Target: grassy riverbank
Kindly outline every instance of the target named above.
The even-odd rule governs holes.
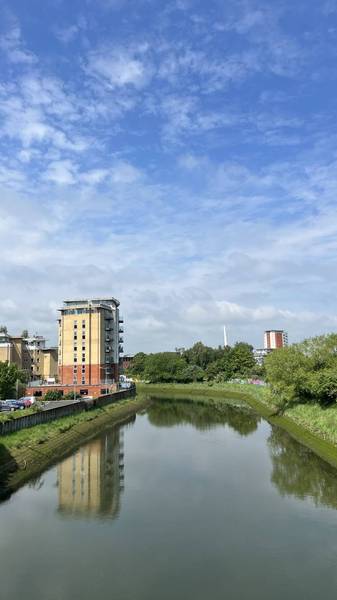
[[[81,444],[86,442],[106,428],[118,424],[135,415],[137,411],[145,407],[147,402],[143,397],[135,397],[120,401],[102,408],[97,408],[87,412],[83,412],[45,424],[22,430],[7,436],[0,437],[0,493],[7,494],[18,488],[28,480],[59,460]]]
[[[199,383],[195,384],[137,384],[137,392],[152,395],[159,394],[170,395],[174,398],[186,396],[210,398],[224,398],[235,397],[243,399],[272,424],[276,425],[286,430],[293,436],[335,467],[337,467],[337,405],[333,405],[327,408],[323,408],[318,404],[298,404],[285,410],[282,416],[276,416],[276,409],[271,400],[268,388],[254,385],[242,384],[215,384],[211,386],[206,384]]]

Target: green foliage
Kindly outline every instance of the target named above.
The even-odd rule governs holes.
[[[74,394],[74,392],[69,392],[63,396],[62,399],[67,400],[81,399],[81,395],[79,394]]]
[[[147,356],[145,353],[141,352],[135,355],[132,361],[132,365],[127,368],[126,372],[128,376],[132,376],[136,378],[142,378],[144,374],[145,366],[145,364]]]
[[[49,390],[44,396],[44,401],[58,401],[62,399],[63,399],[63,397],[60,391],[54,390]]]
[[[154,383],[159,382],[170,382],[183,381],[183,373],[186,368],[186,362],[179,354],[172,352],[161,352],[163,353],[152,354],[147,356],[145,362],[144,376],[146,380]]]
[[[228,347],[211,348],[198,341],[193,347],[187,350],[181,355],[176,352],[165,352],[147,355],[141,352],[135,356],[132,366],[127,370],[127,374],[137,379],[149,381],[153,383],[172,383],[177,382],[186,383],[202,381],[206,379],[211,382],[222,382],[234,378],[245,378],[257,375],[258,369],[253,356],[253,348],[248,344],[241,342],[236,344],[233,348]]]
[[[16,396],[16,386],[18,381],[21,382],[25,381],[25,374],[14,364],[10,364],[6,361],[7,362],[0,362],[0,399],[3,400],[7,398],[12,398]]]
[[[210,347],[206,346],[201,342],[197,342],[193,347],[185,351],[183,355],[184,359],[190,364],[195,365],[205,370],[208,365],[212,362],[219,358],[219,353],[221,354],[223,350],[217,350]]]
[[[274,400],[279,404],[284,405],[294,402],[318,402],[322,405],[327,405],[337,401],[337,334],[330,334],[309,339],[300,344],[274,351],[266,359],[265,364],[267,379],[270,384]]]
[[[7,326],[1,325],[0,326],[0,333],[2,333],[7,334],[8,332]]]
[[[205,373],[203,369],[199,366],[194,364],[188,364],[183,370],[181,374],[181,380],[185,383],[196,382],[201,381],[205,378]]]

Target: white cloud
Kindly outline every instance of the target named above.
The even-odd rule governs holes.
[[[153,69],[146,57],[147,45],[141,46],[134,49],[128,49],[120,47],[104,47],[89,53],[86,68],[88,73],[98,78],[111,88],[121,88],[131,86],[137,89],[145,87],[151,80]]]
[[[14,25],[7,33],[3,34],[0,38],[0,48],[7,54],[8,60],[12,63],[21,63],[29,65],[37,62],[37,59],[35,55],[27,50],[25,48],[21,38],[21,31],[19,25]]]
[[[111,178],[114,183],[120,184],[126,184],[133,183],[140,179],[142,175],[140,170],[136,168],[132,165],[124,161],[119,161],[111,168]]]
[[[73,162],[69,160],[62,160],[58,161],[54,161],[49,164],[47,169],[42,178],[48,182],[54,183],[58,185],[72,185],[76,183],[76,173],[77,169]]]

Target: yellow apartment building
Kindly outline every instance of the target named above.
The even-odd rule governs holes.
[[[122,323],[123,321],[119,313],[119,301],[114,298],[107,298],[103,299],[81,300],[66,300],[60,310],[58,342],[58,351],[59,357],[58,362],[60,382],[65,385],[77,384],[86,385],[95,385],[110,384],[119,380],[119,356],[123,350],[122,346],[123,340],[121,336],[123,332]]]

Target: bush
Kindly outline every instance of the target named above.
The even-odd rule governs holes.
[[[45,401],[58,401],[64,398],[61,392],[59,391],[53,390],[49,390],[45,395],[43,399]]]
[[[284,406],[292,402],[317,402],[324,406],[337,401],[337,334],[330,334],[309,339],[300,344],[273,351],[265,360],[267,380],[270,384],[274,402]]]

